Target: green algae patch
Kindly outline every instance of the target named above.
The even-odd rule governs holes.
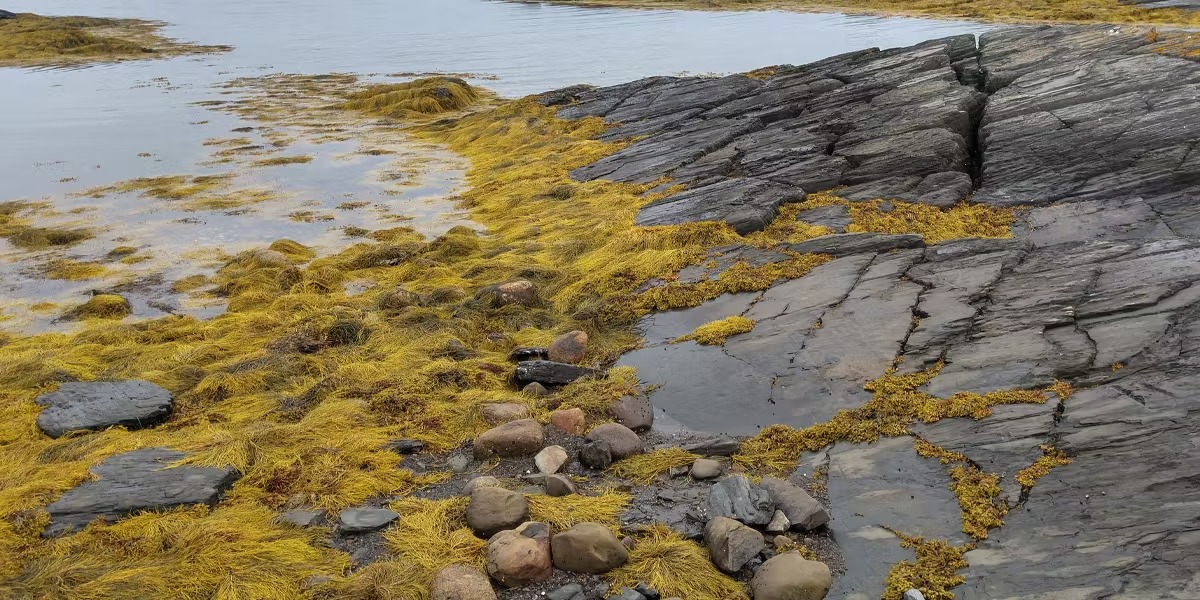
[[[723,345],[729,336],[751,332],[756,324],[754,320],[740,316],[732,316],[724,319],[716,320],[697,327],[692,333],[682,336],[671,342],[676,343],[692,340],[702,345]]]
[[[116,19],[73,16],[43,16],[30,13],[22,13],[11,19],[0,19],[0,66],[30,66],[145,59],[192,53],[208,53],[230,50],[228,46],[207,46],[187,44],[166,38],[156,33],[163,23],[129,19]]]
[[[430,77],[402,83],[375,85],[348,95],[345,102],[335,107],[345,110],[359,111],[372,116],[404,119],[416,116],[426,116],[462,110],[470,106],[481,97],[481,92],[461,79],[449,77]]]

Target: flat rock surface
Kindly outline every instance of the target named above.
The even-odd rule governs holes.
[[[46,407],[37,419],[38,427],[48,435],[57,438],[70,431],[100,429],[117,425],[135,429],[152,426],[165,420],[170,414],[172,406],[172,396],[166,389],[146,381],[128,381],[63,382],[57,390],[39,397],[35,402]]]
[[[65,493],[47,507],[51,520],[46,534],[58,534],[82,528],[96,518],[103,517],[111,521],[140,511],[168,509],[179,506],[199,504],[214,506],[222,495],[237,479],[237,474],[230,468],[183,466],[168,468],[170,464],[186,457],[183,453],[163,448],[149,448],[112,456],[91,470],[97,480],[87,482]]]

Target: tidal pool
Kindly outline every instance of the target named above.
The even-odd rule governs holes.
[[[432,236],[466,221],[453,207],[467,165],[440,148],[418,144],[397,133],[380,155],[381,139],[366,141],[352,131],[329,139],[294,124],[265,124],[215,104],[246,97],[245,87],[226,87],[227,81],[279,73],[345,73],[368,77],[407,77],[430,72],[462,74],[508,98],[578,83],[611,84],[651,75],[729,73],[780,63],[798,64],[861,48],[903,46],[936,37],[985,31],[989,26],[969,22],[776,12],[717,13],[579,8],[485,0],[368,0],[341,7],[305,0],[255,2],[160,0],[18,0],[5,5],[7,10],[154,19],[172,23],[163,34],[202,43],[235,45],[229,53],[63,69],[0,69],[0,200],[46,201],[50,208],[36,224],[91,228],[95,238],[66,249],[27,251],[0,240],[0,328],[35,330],[52,327],[61,308],[82,302],[91,290],[124,285],[139,316],[155,316],[167,310],[208,316],[220,310],[220,305],[188,303],[169,290],[171,280],[213,270],[227,254],[291,237],[326,254],[358,240],[344,234],[348,226],[374,229],[404,224]],[[233,171],[239,189],[267,190],[272,197],[245,209],[187,209],[134,193],[111,193],[100,197],[80,192],[140,177],[223,174]],[[242,170],[243,163],[213,164],[215,141],[242,138],[269,148],[272,141],[284,143],[271,156],[311,156],[311,162]],[[52,260],[100,261],[116,246],[134,246],[147,259],[129,264],[108,260],[108,276],[72,281],[46,279],[44,266]]]

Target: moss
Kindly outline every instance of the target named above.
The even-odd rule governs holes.
[[[572,495],[560,497],[554,497],[543,495],[527,495],[531,520],[546,523],[558,532],[579,523],[590,522],[616,527],[620,524],[620,516],[628,507],[630,500],[629,493],[607,490],[598,496]]]
[[[480,92],[461,79],[441,77],[419,79],[404,83],[376,85],[349,95],[344,103],[336,107],[341,109],[359,111],[376,116],[399,118],[409,118],[415,116],[431,115],[464,109],[480,98]]]
[[[108,269],[103,265],[91,262],[82,262],[66,258],[50,260],[42,269],[43,275],[51,279],[70,280],[84,280],[102,277],[108,273]]]
[[[132,313],[132,308],[128,300],[118,294],[96,294],[83,304],[69,311],[63,318],[69,320],[92,319],[122,319]]]
[[[79,229],[73,230],[30,227],[28,228],[14,228],[10,230],[10,235],[6,235],[10,243],[20,248],[27,249],[37,249],[53,247],[69,246],[91,238],[91,232]]]
[[[305,164],[313,161],[313,157],[308,155],[296,155],[292,156],[283,156],[257,160],[252,163],[252,166],[261,167],[277,166],[295,164]]]
[[[659,476],[673,468],[691,465],[699,456],[677,448],[668,448],[626,458],[614,464],[609,470],[614,475],[628,479],[640,485],[648,485],[654,482]]]
[[[0,66],[52,65],[165,57],[191,53],[209,53],[229,50],[229,46],[207,46],[183,43],[163,37],[158,32],[164,23],[131,19],[113,19],[72,16],[52,17],[23,13],[12,19],[0,19]]]
[[[607,578],[612,581],[614,591],[624,586],[632,587],[640,583],[645,583],[665,597],[678,597],[690,600],[747,600],[748,596],[744,586],[716,569],[712,562],[706,549],[694,542],[688,540],[664,525],[654,523],[644,532],[635,536],[636,545],[629,553],[629,560],[625,565],[607,574]]]
[[[691,333],[676,339],[671,343],[679,343],[684,341],[693,340],[702,345],[723,345],[728,337],[735,335],[752,331],[755,324],[754,320],[739,316],[732,316],[726,318],[710,322],[698,327]]]
[[[271,244],[267,249],[282,253],[294,262],[304,262],[310,260],[316,256],[316,253],[311,249],[295,241],[287,239],[280,239]]]
[[[902,600],[906,591],[910,589],[919,589],[927,600],[954,600],[955,596],[950,590],[964,582],[965,578],[957,573],[969,566],[963,555],[974,547],[969,545],[956,548],[938,540],[927,541],[919,537],[912,537],[899,534],[903,548],[913,548],[917,561],[901,561],[890,570],[885,583],[886,587],[882,600]]]
[[[1013,478],[1026,490],[1033,487],[1040,478],[1046,476],[1054,467],[1070,464],[1074,462],[1065,453],[1051,445],[1041,445],[1043,456],[1038,459],[1031,465],[1018,472]]]

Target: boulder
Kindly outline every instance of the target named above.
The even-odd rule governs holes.
[[[119,381],[70,382],[61,384],[57,390],[36,398],[35,403],[46,407],[38,416],[36,421],[39,428],[49,436],[57,438],[70,431],[103,429],[112,426],[123,426],[129,429],[139,429],[152,426],[162,422],[171,414],[173,399],[171,393],[157,385],[144,380]]]
[[[534,419],[521,419],[500,425],[481,434],[474,442],[474,452],[476,457],[481,459],[490,458],[495,456],[507,458],[528,456],[536,454],[542,447],[544,440],[542,426]]]
[[[930,174],[924,178],[914,191],[918,202],[945,208],[950,208],[970,194],[973,185],[971,177],[967,173],[956,171],[948,171]]]
[[[563,334],[554,340],[548,349],[548,356],[550,361],[573,364],[582,362],[586,354],[588,339],[586,332],[576,330]]]
[[[519,383],[526,384],[535,382],[545,385],[565,385],[581,378],[596,375],[597,370],[564,363],[542,360],[528,360],[519,362],[516,369],[516,378]]]
[[[616,537],[608,527],[594,523],[579,523],[565,531],[554,535],[551,541],[554,566],[562,570],[575,573],[598,574],[607,572],[623,565],[628,560],[628,550]]]
[[[764,563],[755,574],[751,582],[752,595],[755,600],[823,600],[832,584],[831,572],[825,564],[804,559],[798,552],[792,551],[775,556]]]
[[[531,360],[548,360],[548,349],[539,347],[517,347],[512,350],[509,355],[509,359],[516,362]]]
[[[202,504],[215,507],[221,496],[239,477],[232,467],[168,466],[185,458],[186,454],[163,448],[148,448],[111,456],[89,471],[96,478],[66,492],[45,508],[51,519],[45,533],[52,536],[81,528],[100,516],[111,522],[129,515],[151,510],[166,510],[181,506]]]
[[[635,586],[635,590],[648,600],[660,600],[661,594],[645,583],[640,583]]]
[[[593,442],[606,442],[610,449],[613,460],[620,460],[643,452],[642,441],[634,431],[625,426],[618,423],[608,423],[597,426],[587,434],[586,439]]]
[[[469,527],[483,537],[491,536],[501,531],[514,528],[527,520],[529,515],[529,507],[525,496],[520,493],[497,487],[479,487],[472,491],[466,513],[466,520]]]
[[[767,491],[771,499],[786,516],[793,527],[808,530],[814,529],[828,522],[830,517],[825,508],[802,488],[786,481],[774,478],[766,477],[760,481],[760,487]]]
[[[570,435],[583,435],[586,428],[586,416],[582,409],[578,408],[556,410],[551,414],[550,419],[552,425],[561,431]]]
[[[720,476],[723,469],[722,464],[717,460],[701,458],[693,462],[690,470],[690,474],[693,479],[700,480],[712,479]]]
[[[592,469],[601,470],[607,469],[613,461],[613,456],[611,446],[607,441],[596,441],[594,442],[589,442],[580,449],[579,455],[579,459],[582,464]]]
[[[519,280],[488,287],[481,290],[477,297],[486,300],[495,308],[511,305],[519,305],[529,307],[537,306],[540,302],[536,286],[532,282],[525,280]]]
[[[709,517],[728,517],[747,524],[766,525],[771,521],[775,508],[768,492],[753,484],[743,475],[731,475],[713,485],[708,499],[707,508]]]
[[[709,521],[704,530],[704,538],[714,564],[721,570],[727,573],[735,573],[766,548],[765,540],[761,533],[735,520],[724,517],[715,517]]]
[[[346,534],[364,533],[382,528],[394,521],[399,517],[398,513],[385,508],[371,508],[350,508],[342,510],[339,514],[339,532]]]
[[[458,564],[444,567],[437,572],[432,583],[430,591],[430,600],[496,600],[496,595],[487,576],[475,568],[465,565]]]
[[[489,539],[487,549],[487,572],[494,579],[506,587],[513,588],[546,581],[553,575],[553,567],[550,544],[550,531],[548,525],[538,522],[525,522],[515,529],[498,532]]]
[[[469,496],[477,489],[488,487],[502,487],[498,478],[491,476],[484,475],[473,478],[466,482],[461,489],[463,495]]]
[[[553,497],[560,497],[574,494],[577,492],[575,484],[566,476],[559,474],[554,474],[546,477],[544,484],[547,495]]]
[[[529,413],[528,408],[524,405],[517,403],[488,403],[481,406],[481,413],[484,420],[491,425],[497,425],[514,421],[529,418]]]
[[[627,395],[617,400],[609,407],[609,411],[617,423],[621,424],[636,432],[648,431],[652,427],[654,420],[653,407],[648,396],[642,395]]]
[[[561,446],[553,445],[542,449],[535,457],[535,464],[540,472],[544,474],[549,475],[559,472],[569,461],[569,456],[566,450]]]

